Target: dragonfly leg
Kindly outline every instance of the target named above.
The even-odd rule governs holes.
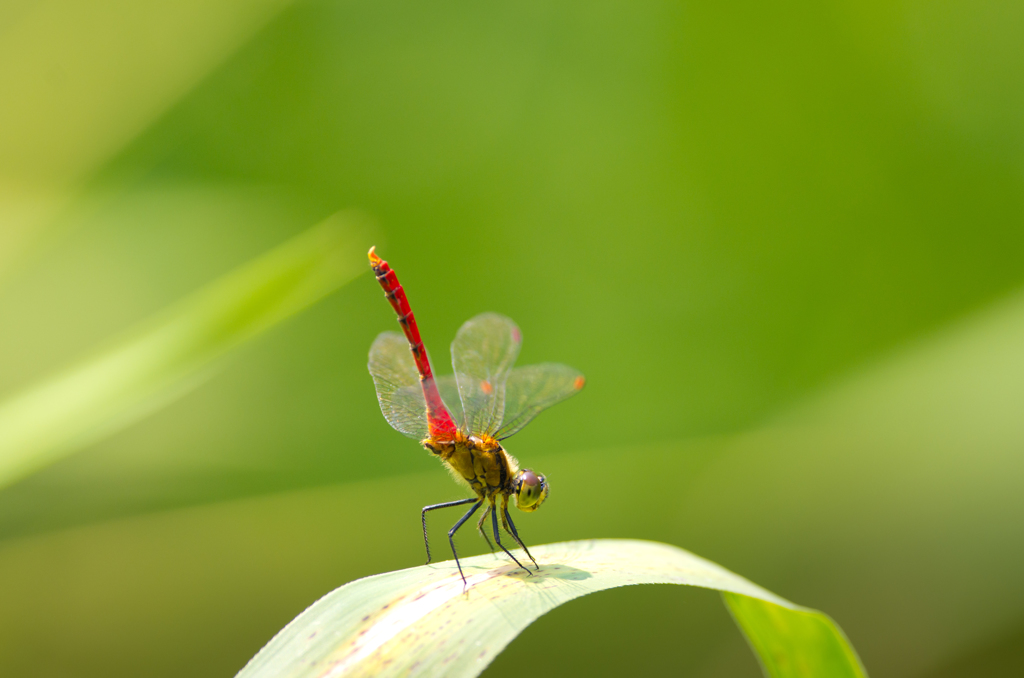
[[[427,555],[427,565],[432,561],[431,553],[429,545],[429,541],[426,520],[426,513],[432,510],[457,506],[475,502],[479,500],[476,498],[467,498],[467,499],[437,504],[424,507],[421,513],[421,520],[423,533]]]
[[[477,524],[477,529],[480,534],[485,540],[491,552],[494,553],[494,547],[486,533],[483,526],[490,511],[492,511],[494,507],[490,505],[486,507]]]
[[[505,529],[509,532],[531,560],[537,568],[538,572],[540,569],[539,565],[521,539],[508,511],[506,498],[506,501],[502,508],[503,508],[503,522]]]
[[[473,507],[449,530],[448,535],[451,549],[461,576],[464,582],[464,587],[468,583],[461,568],[461,564],[458,558],[453,538],[456,532],[475,512],[484,502],[483,498],[478,500],[474,499],[475,503]],[[468,503],[464,501],[460,503]]]
[[[498,524],[498,512],[496,508],[492,506],[492,517],[493,533],[497,544],[518,566],[526,571],[529,575],[533,574],[519,562],[504,546],[501,542]]]

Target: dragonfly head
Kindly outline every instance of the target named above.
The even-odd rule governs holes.
[[[549,493],[549,486],[544,476],[529,469],[524,469],[517,474],[514,480],[515,498],[517,507],[522,511],[531,512],[537,509],[545,500]]]

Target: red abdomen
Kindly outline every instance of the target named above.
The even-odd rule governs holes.
[[[403,288],[399,282],[396,275],[387,262],[376,255],[372,247],[369,253],[370,262],[377,279],[384,291],[386,297],[398,316],[398,320],[407,339],[418,371],[426,405],[426,415],[428,419],[428,427],[431,438],[447,440],[453,438],[457,431],[457,426],[442,400],[433,378],[431,367],[414,316]]]

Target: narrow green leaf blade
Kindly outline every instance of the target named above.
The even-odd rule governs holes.
[[[351,215],[337,215],[230,273],[157,315],[108,348],[0,403],[0,488],[125,426],[188,391],[208,375],[212,362],[238,345],[313,304],[366,270],[364,253],[368,243],[359,221]]]
[[[605,589],[637,584],[680,584],[720,590],[737,601],[753,601],[732,606],[732,611],[772,676],[866,676],[842,633],[825,615],[797,606],[711,562],[676,547],[652,542],[629,540],[595,540],[544,545],[531,549],[543,569],[532,576],[510,563],[490,555],[463,559],[468,586],[464,588],[453,561],[382,574],[351,582],[330,593],[293,620],[252,659],[236,678],[291,678],[351,676],[437,676],[476,677],[526,626],[543,614],[569,600]]]
[[[832,678],[855,678],[866,675],[856,654],[841,630],[827,615],[813,609],[781,607],[756,598],[725,592],[723,598],[728,608],[764,667],[766,674],[776,678],[798,678],[806,676],[828,676]]]

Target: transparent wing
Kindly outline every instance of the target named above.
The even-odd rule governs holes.
[[[439,376],[434,379],[443,401],[447,404],[460,402],[460,397],[457,382],[454,375]],[[462,420],[463,416],[463,412],[461,408],[453,409],[449,407],[451,413],[457,424],[460,428],[465,429],[465,422]]]
[[[401,333],[385,332],[377,337],[370,350],[368,368],[373,379],[382,413],[390,425],[402,433],[419,441],[429,436],[425,402],[417,370],[406,339]]]
[[[521,429],[542,411],[580,391],[585,383],[585,379],[579,371],[565,365],[550,363],[546,363],[516,368],[510,372],[505,383],[504,402],[504,417],[501,426],[494,436],[500,440],[510,437]]]
[[[497,314],[487,313],[475,317],[463,324],[451,346],[452,362],[463,408],[463,429],[471,434],[493,434],[500,426],[504,412],[505,380],[518,355],[522,339],[520,330],[511,319]]]

